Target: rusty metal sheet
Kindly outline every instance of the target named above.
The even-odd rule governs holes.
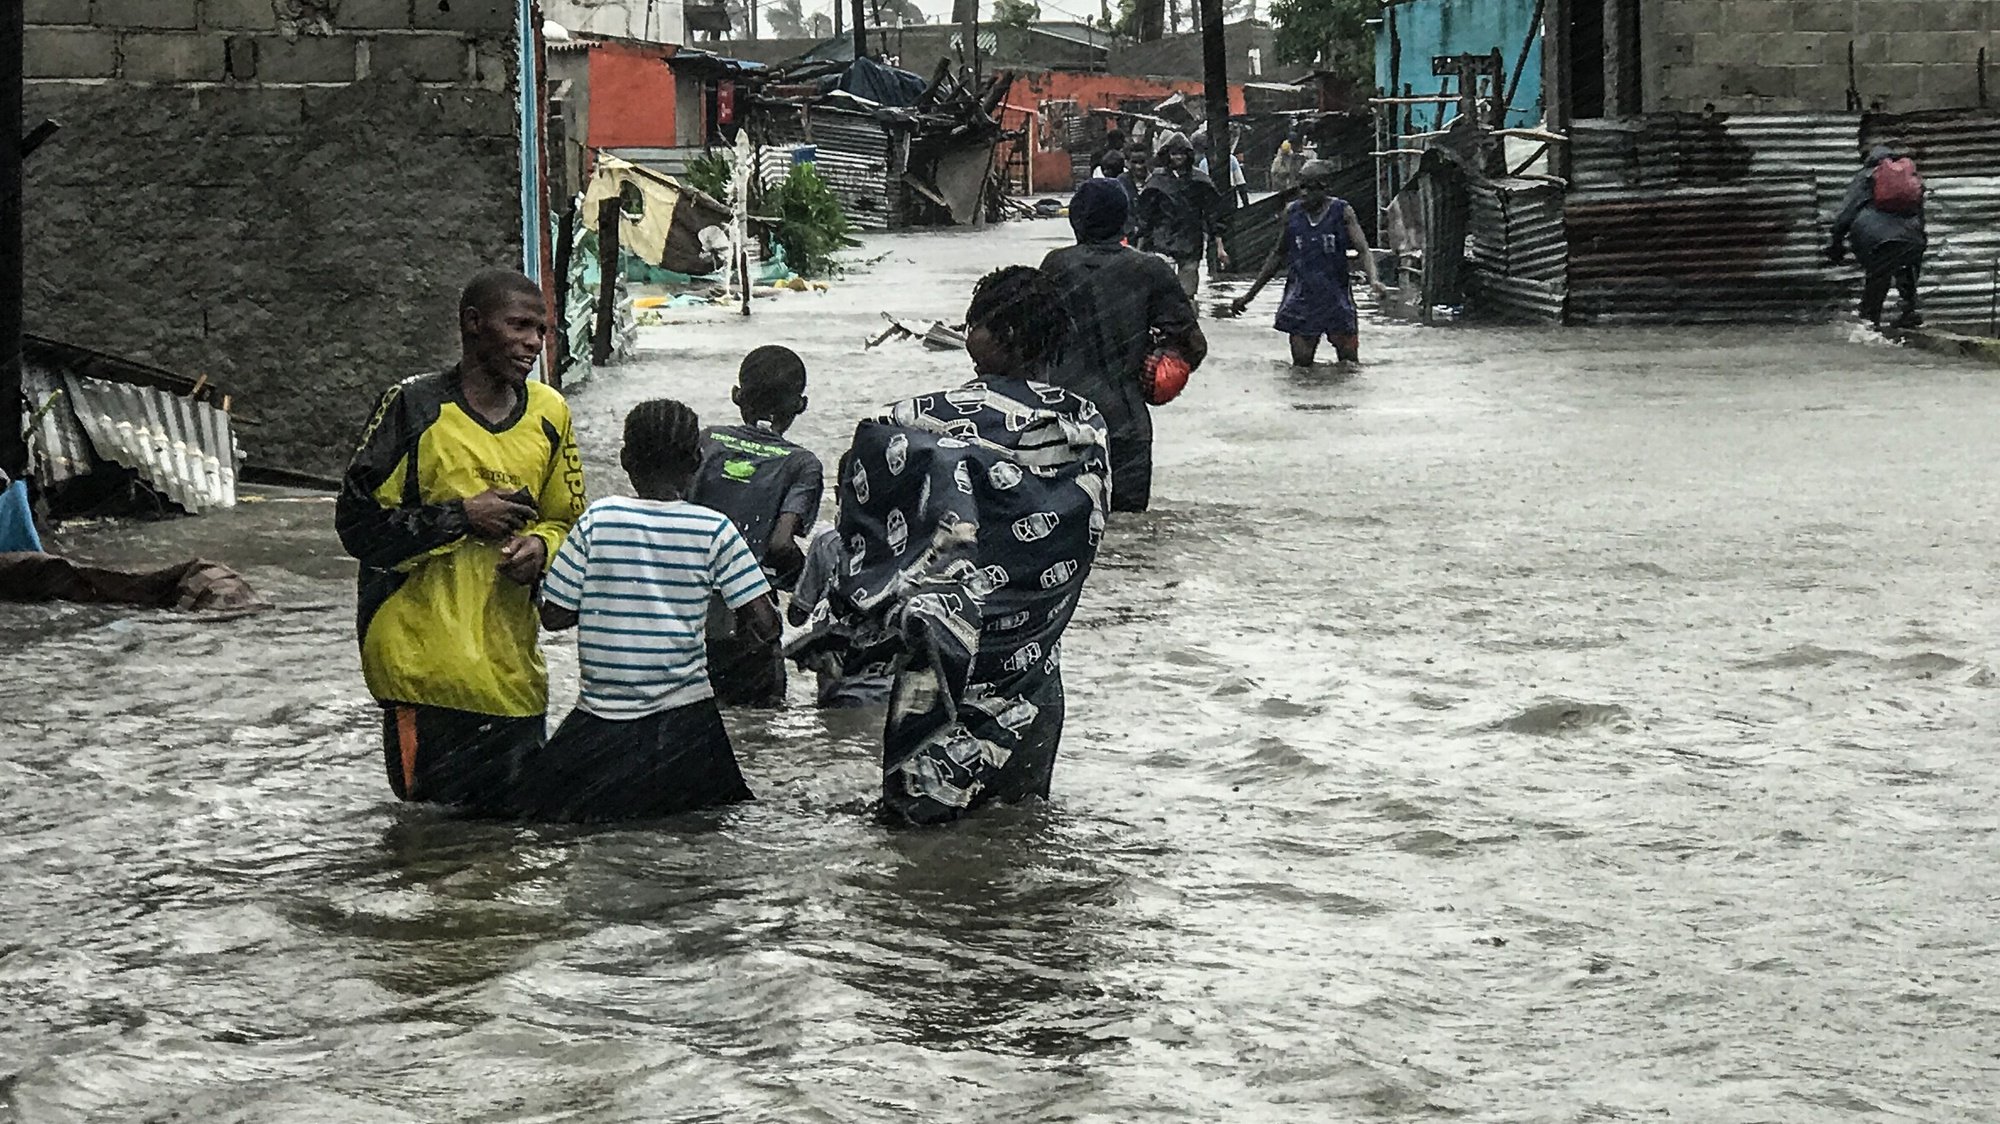
[[[1858,114],[1719,115],[1665,114],[1630,119],[1576,122],[1571,131],[1571,191],[1567,200],[1569,317],[1574,322],[1670,322],[1825,318],[1852,296],[1859,283],[1850,273],[1829,267],[1823,257],[1832,215],[1857,164]]]

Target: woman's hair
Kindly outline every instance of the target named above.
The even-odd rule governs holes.
[[[700,465],[700,420],[692,409],[678,400],[654,399],[641,402],[626,417],[621,461],[628,474],[636,480],[659,481],[676,481],[691,475]]]
[[[1040,367],[1058,361],[1072,324],[1056,284],[1040,270],[1029,266],[1009,266],[987,274],[976,284],[967,313],[968,326],[984,326],[1000,343],[1029,365]]]

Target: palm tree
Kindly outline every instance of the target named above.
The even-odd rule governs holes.
[[[800,38],[805,36],[805,19],[802,7],[802,0],[764,0],[762,14],[766,27],[771,34],[779,38]]]

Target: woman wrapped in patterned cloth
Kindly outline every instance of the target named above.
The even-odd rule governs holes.
[[[1047,796],[1064,718],[1060,641],[1091,568],[1104,526],[1109,481],[1105,427],[1093,403],[1038,380],[1061,347],[1070,323],[1053,282],[1033,267],[1010,267],[979,281],[968,310],[967,346],[976,377],[961,387],[915,397],[860,423],[838,474],[839,523],[847,561],[788,652],[806,666],[834,672],[889,660],[896,671],[884,734],[883,803],[885,811],[914,823],[946,823],[985,803]]]

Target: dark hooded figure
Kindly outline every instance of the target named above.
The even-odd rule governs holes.
[[[1189,139],[1177,132],[1169,132],[1159,139],[1154,169],[1140,191],[1136,243],[1140,249],[1169,258],[1175,263],[1178,281],[1191,299],[1198,289],[1200,262],[1212,243],[1220,268],[1228,269],[1228,260],[1219,231],[1223,202],[1209,176],[1196,169],[1196,155]]]
[[[1895,327],[1914,328],[1923,322],[1918,310],[1916,289],[1918,272],[1927,245],[1921,196],[1908,214],[1883,209],[1876,204],[1876,176],[1883,162],[1902,155],[1885,144],[1872,147],[1861,171],[1854,177],[1833,227],[1829,259],[1837,264],[1844,259],[1846,246],[1851,243],[1856,259],[1865,271],[1864,289],[1859,311],[1862,318],[1879,327],[1888,290],[1892,280],[1898,290],[1902,308]]]
[[[1192,367],[1198,366],[1206,355],[1206,342],[1196,322],[1195,312],[1172,267],[1158,257],[1119,244],[1126,226],[1128,202],[1125,190],[1114,181],[1100,179],[1084,183],[1072,198],[1069,216],[1078,244],[1050,252],[1040,267],[1057,285],[1074,323],[1063,357],[1045,374],[1047,380],[1095,403],[1107,424],[1112,479],[1110,508],[1114,511],[1144,511],[1150,500],[1152,430],[1144,372],[1149,355],[1161,349],[1177,353]]]

